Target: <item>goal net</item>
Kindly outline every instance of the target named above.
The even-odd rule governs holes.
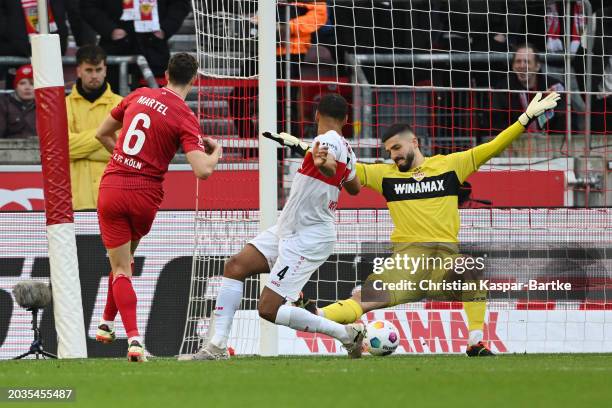
[[[204,133],[221,140],[225,153],[214,183],[202,182],[199,188],[190,302],[181,354],[194,352],[209,333],[210,321],[224,261],[258,233],[261,205],[257,198],[258,136],[260,132],[258,102],[261,97],[276,107],[277,128],[309,141],[317,135],[314,117],[318,100],[326,93],[339,92],[350,103],[349,123],[343,130],[361,162],[388,161],[380,137],[393,122],[412,124],[425,156],[462,151],[488,141],[516,120],[536,91],[562,93],[563,100],[556,109],[529,126],[522,137],[468,178],[472,190],[462,203],[460,240],[490,254],[492,280],[517,282],[561,280],[574,283],[575,290],[561,292],[552,290],[489,292],[485,338],[496,352],[612,351],[612,319],[608,288],[611,276],[612,211],[611,150],[608,135],[612,125],[612,8],[602,1],[490,0],[447,1],[416,0],[240,1],[222,0],[193,0],[200,66],[199,113]],[[338,239],[334,255],[313,275],[303,292],[321,307],[349,296],[371,268],[373,259],[388,241],[393,227],[383,198],[366,189],[354,199],[342,193],[337,213]],[[396,324],[402,337],[400,352],[464,352],[468,328],[461,303],[423,301],[369,314],[362,319],[384,318]],[[256,354],[261,339],[256,308],[260,285],[257,277],[248,282],[229,342],[238,354]],[[280,354],[340,353],[339,344],[326,337],[279,328],[275,341]],[[278,185],[278,211],[282,207],[301,159],[279,149],[277,179],[265,181]],[[258,10],[270,6],[276,16],[276,44],[259,44]],[[261,88],[258,82],[262,70],[276,66],[276,89]],[[274,47],[277,61],[262,61],[260,54],[265,47]]]

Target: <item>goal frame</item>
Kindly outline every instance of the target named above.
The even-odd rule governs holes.
[[[277,195],[277,188],[278,184],[277,175],[276,147],[274,142],[262,136],[263,131],[277,132],[276,56],[276,2],[258,0],[258,76],[259,98],[258,102],[259,122],[258,130],[259,140],[259,200],[260,232],[276,224],[278,210]],[[260,319],[260,334],[259,351],[261,356],[278,356],[278,331],[275,324]],[[260,278],[260,293],[269,279],[269,274],[261,274]]]

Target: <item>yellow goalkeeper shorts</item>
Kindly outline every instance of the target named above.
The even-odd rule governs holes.
[[[459,253],[457,243],[393,243],[393,256],[387,258],[385,268],[381,265],[376,269],[377,264],[383,261],[375,261],[375,273],[370,274],[366,280],[362,300],[366,302],[384,299],[390,302],[389,306],[419,301],[425,299],[447,301],[457,301],[474,298],[471,294],[459,287],[464,280],[462,275],[457,273],[457,260],[464,257]],[[377,297],[379,291],[385,292],[381,297]]]

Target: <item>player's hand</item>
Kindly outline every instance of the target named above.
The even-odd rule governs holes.
[[[547,110],[555,108],[557,104],[561,97],[557,92],[553,92],[549,93],[546,97],[542,99],[542,93],[538,92],[532,100],[528,106],[525,112],[520,116],[518,120],[523,126],[527,127],[531,121],[541,115]]]
[[[314,164],[324,176],[329,177],[333,176],[336,171],[336,164],[335,160],[328,160],[329,158],[328,152],[329,152],[328,147],[324,145],[321,145],[319,141],[315,141],[312,152]]]
[[[218,147],[218,143],[211,138],[207,137],[202,137],[201,142],[202,145],[206,154],[211,154],[214,150],[217,145]]]
[[[300,140],[296,137],[284,132],[277,134],[269,132],[263,132],[263,136],[270,139],[275,141],[285,147],[290,147],[291,151],[301,156],[305,156],[310,147],[307,143]]]
[[[221,152],[221,145],[213,139],[208,137],[203,137],[202,140],[202,144],[204,148],[205,152],[205,153],[210,155],[218,151],[220,156]]]
[[[328,153],[328,147],[324,146],[321,146],[319,141],[318,141],[314,144],[312,152],[314,159],[318,159],[324,163],[327,161]]]

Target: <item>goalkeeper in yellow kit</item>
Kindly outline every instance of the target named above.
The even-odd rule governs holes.
[[[392,125],[382,138],[385,148],[394,163],[369,164],[357,163],[356,171],[361,185],[375,190],[385,197],[394,226],[391,238],[394,253],[411,257],[459,258],[457,246],[460,223],[458,207],[458,196],[459,187],[469,175],[490,159],[498,155],[521,135],[530,122],[548,110],[555,108],[561,95],[552,92],[543,99],[541,93],[537,94],[517,121],[489,142],[459,153],[424,157],[420,151],[417,138],[410,126],[402,124]],[[486,291],[432,291],[416,289],[376,291],[382,283],[396,283],[405,280],[415,282],[426,279],[433,281],[451,281],[457,278],[456,272],[438,267],[407,271],[392,267],[368,277],[361,290],[355,292],[351,298],[331,304],[315,311],[331,320],[345,324],[354,322],[368,311],[429,298],[464,301],[464,307],[468,320],[469,338],[466,353],[470,356],[486,356],[494,354],[483,344],[483,329],[486,310]],[[282,134],[274,140],[299,152],[305,149],[304,143],[291,135]],[[466,274],[458,280],[478,279],[473,275]],[[378,288],[374,284],[378,280]]]

